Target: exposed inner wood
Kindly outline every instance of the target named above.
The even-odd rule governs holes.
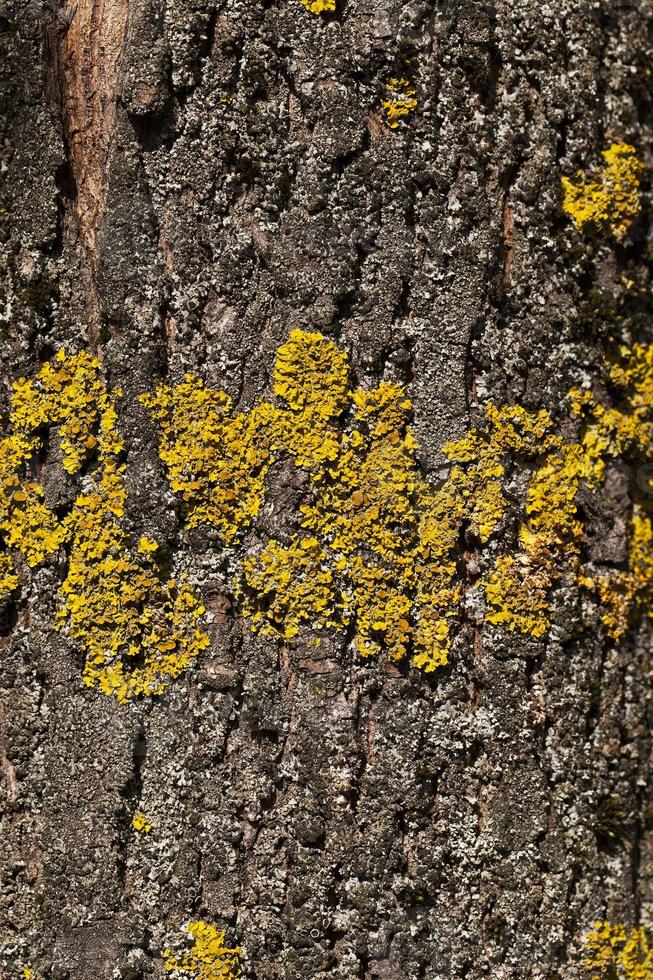
[[[108,166],[118,109],[117,95],[120,67],[129,18],[128,0],[66,0],[61,16],[62,24],[58,55],[58,65],[63,129],[71,178],[75,191],[74,212],[75,230],[82,253],[85,284],[88,294],[89,340],[96,334],[99,326],[99,305],[96,284],[98,261],[97,239],[105,201]]]

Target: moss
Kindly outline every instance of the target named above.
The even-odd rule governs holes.
[[[562,185],[564,194],[563,209],[572,219],[579,230],[595,230],[601,234],[611,235],[619,241],[623,240],[640,211],[640,174],[643,167],[633,146],[623,143],[612,143],[602,154],[604,165],[597,175],[587,177],[580,170],[573,179],[562,177]]]
[[[165,970],[173,972],[178,976],[200,980],[236,980],[241,976],[240,965],[241,948],[226,948],[224,941],[224,934],[211,924],[201,921],[189,922],[186,928],[194,943],[189,952],[179,955],[168,949],[164,951],[163,958]]]
[[[653,980],[653,948],[646,930],[640,926],[629,930],[624,925],[598,921],[594,923],[593,929],[587,936],[584,944],[585,956],[583,963],[591,980],[614,980],[618,977],[622,977],[626,980]]]
[[[387,125],[392,129],[398,128],[417,108],[416,90],[411,83],[404,77],[393,77],[385,86],[385,95],[381,103],[381,107],[385,113]]]

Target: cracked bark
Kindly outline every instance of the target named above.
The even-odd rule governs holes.
[[[650,282],[650,231],[643,217],[626,249],[583,240],[568,227],[560,208],[560,177],[592,162],[607,141],[627,138],[651,161],[651,2],[455,0],[343,3],[335,18],[312,18],[296,0],[262,3],[135,0],[10,1],[0,21],[4,177],[0,213],[3,404],[12,378],[30,372],[60,347],[97,349],[110,382],[126,391],[121,418],[128,446],[129,519],[136,532],[181,537],[156,451],[156,435],[135,397],[160,379],[196,372],[247,408],[268,390],[275,349],[293,325],[320,329],[349,351],[357,384],[398,379],[413,397],[421,465],[433,478],[443,473],[442,444],[478,421],[486,399],[559,411],[563,396],[622,336],[651,342],[649,293],[628,299],[619,325],[605,311],[632,272]],[[382,662],[359,662],[339,638],[280,648],[243,627],[208,544],[199,536],[184,544],[201,570],[214,633],[211,650],[159,700],[123,708],[82,687],[80,653],[51,629],[59,573],[49,566],[35,574],[26,600],[2,620],[0,759],[2,782],[0,977],[14,980],[28,961],[43,978],[162,977],[161,951],[191,915],[215,922],[245,949],[244,972],[250,978],[581,978],[579,942],[594,918],[648,922],[651,915],[650,630],[641,625],[616,650],[597,625],[584,625],[572,592],[558,591],[551,636],[540,641],[500,634],[475,621],[461,624],[450,666],[433,677]],[[630,488],[615,476],[613,493],[587,503],[589,542],[605,564],[620,564]],[[420,105],[407,126],[390,132],[378,109],[384,82],[399,71],[415,79]],[[292,520],[302,488],[280,472],[266,520],[279,527]],[[153,833],[142,838],[130,830],[136,803],[155,821]],[[479,557],[462,542],[470,569]]]

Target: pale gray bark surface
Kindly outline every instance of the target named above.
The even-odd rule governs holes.
[[[61,347],[99,351],[110,383],[124,389],[121,422],[128,445],[129,519],[136,532],[178,535],[178,520],[157,453],[156,433],[136,395],[193,370],[246,408],[268,393],[275,350],[292,326],[319,329],[345,346],[359,385],[392,378],[409,385],[424,472],[443,473],[442,444],[479,420],[486,399],[558,410],[563,397],[623,335],[650,340],[650,310],[641,289],[616,315],[610,302],[633,271],[647,284],[652,248],[645,214],[626,248],[583,240],[562,213],[560,178],[590,164],[611,140],[631,141],[650,165],[653,10],[649,1],[340,0],[336,17],[312,17],[298,1],[68,0],[61,6],[14,0],[0,19],[3,87],[1,237],[4,318],[0,356],[5,400],[11,379],[29,373]],[[183,545],[215,617],[212,649],[159,699],[126,707],[81,686],[82,655],[51,627],[61,572],[50,564],[34,575],[28,600],[6,611],[0,652],[1,890],[0,977],[14,980],[28,961],[41,977],[77,980],[161,977],[161,951],[190,917],[215,922],[244,950],[243,973],[252,980],[582,977],[578,943],[596,917],[635,924],[651,915],[650,629],[642,625],[617,648],[581,611],[576,590],[557,590],[554,628],[546,640],[528,640],[469,622],[459,630],[450,666],[433,676],[380,661],[361,662],[334,636],[317,649],[256,638],[236,614],[216,552],[199,535]],[[607,563],[623,561],[629,482],[616,471],[602,497],[587,503],[594,556]],[[386,127],[378,105],[388,76],[409,72],[417,85],[419,109],[397,132]],[[52,504],[70,502],[75,489],[55,459],[45,458],[41,475]],[[278,477],[271,526],[292,520],[300,491]],[[135,836],[129,824],[136,805],[156,818],[156,834]]]

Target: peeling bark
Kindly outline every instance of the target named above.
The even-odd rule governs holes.
[[[73,222],[67,232],[73,242],[78,237],[83,265],[83,275],[88,296],[88,319],[97,333],[100,316],[96,280],[99,259],[97,237],[105,203],[106,183],[111,145],[114,138],[118,104],[120,63],[124,50],[128,18],[128,3],[123,0],[105,3],[94,0],[71,1],[65,3],[58,13],[59,38],[56,62],[62,130],[69,179],[74,197]]]

